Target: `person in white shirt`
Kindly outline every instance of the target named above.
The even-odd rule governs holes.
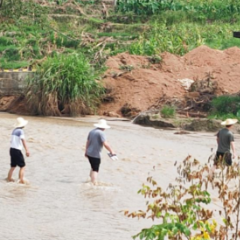
[[[17,122],[13,131],[12,132],[10,144],[10,157],[11,161],[10,165],[11,167],[8,173],[7,181],[12,182],[15,180],[12,177],[14,171],[17,165],[18,166],[20,167],[19,174],[19,183],[25,184],[24,178],[25,166],[25,161],[22,152],[23,147],[24,147],[26,154],[27,157],[31,156],[30,155],[26,142],[23,129],[27,124],[29,122],[20,117],[18,119],[17,117]]]

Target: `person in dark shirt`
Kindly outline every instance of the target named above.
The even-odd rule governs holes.
[[[232,126],[238,122],[238,120],[236,119],[227,119],[220,124],[225,127],[218,131],[217,136],[217,149],[213,167],[210,172],[210,178],[212,178],[217,165],[221,163],[223,163],[227,166],[231,166],[232,164],[232,159],[236,159],[236,153],[235,148],[234,137],[233,133],[230,130],[234,127]],[[231,151],[232,149],[232,153],[231,155]]]
[[[230,131],[235,123],[239,120],[235,119],[228,119],[223,122],[220,124],[226,127],[224,128],[222,128],[217,134],[217,142],[218,146],[216,154],[216,159],[215,163],[217,164],[218,161],[224,157],[226,153],[230,153],[232,149],[232,159],[235,159],[236,155],[235,149],[234,138],[233,133]],[[232,163],[231,159],[228,159],[228,160],[225,164],[229,166],[233,164]]]

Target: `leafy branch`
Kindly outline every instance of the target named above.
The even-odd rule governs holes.
[[[146,211],[140,210],[136,212],[123,211],[127,217],[147,218],[160,220],[160,224],[154,225],[147,229],[143,229],[132,238],[138,238],[148,240],[164,240],[166,236],[170,239],[188,239],[192,240],[213,239],[219,240],[238,239],[240,235],[239,227],[240,191],[240,181],[235,185],[235,179],[239,177],[239,169],[236,163],[229,167],[225,165],[224,161],[220,163],[214,179],[210,177],[211,166],[208,164],[201,165],[198,160],[189,156],[179,164],[175,164],[178,174],[174,183],[170,183],[165,192],[158,183],[151,177],[147,177],[147,184],[143,184],[142,188],[137,192],[147,199],[147,207]],[[223,211],[213,212],[213,206],[211,203],[212,195],[217,188],[219,203],[222,207]],[[224,219],[221,221],[218,219]]]

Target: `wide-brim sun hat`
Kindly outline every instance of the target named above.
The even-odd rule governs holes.
[[[107,124],[106,120],[102,119],[101,119],[98,121],[99,122],[93,125],[98,128],[107,129],[111,127]]]
[[[238,121],[238,119],[226,119],[225,121],[221,122],[221,126],[222,125],[226,126],[236,124]]]
[[[18,117],[17,120],[16,124],[13,126],[16,128],[25,127],[28,123],[28,121],[21,117]]]

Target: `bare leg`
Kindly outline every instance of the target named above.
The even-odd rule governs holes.
[[[10,182],[14,182],[14,179],[12,177],[13,172],[15,169],[15,167],[11,167],[8,173],[7,181]]]
[[[97,185],[97,180],[98,172],[94,171],[91,170],[90,174],[91,180],[91,182],[95,185]]]
[[[25,182],[24,181],[24,177],[25,167],[21,167],[23,168],[20,168],[19,173],[19,183],[20,183],[24,184]]]
[[[212,181],[214,177],[215,168],[216,170],[216,165],[213,165],[210,170],[209,175],[209,177]]]

